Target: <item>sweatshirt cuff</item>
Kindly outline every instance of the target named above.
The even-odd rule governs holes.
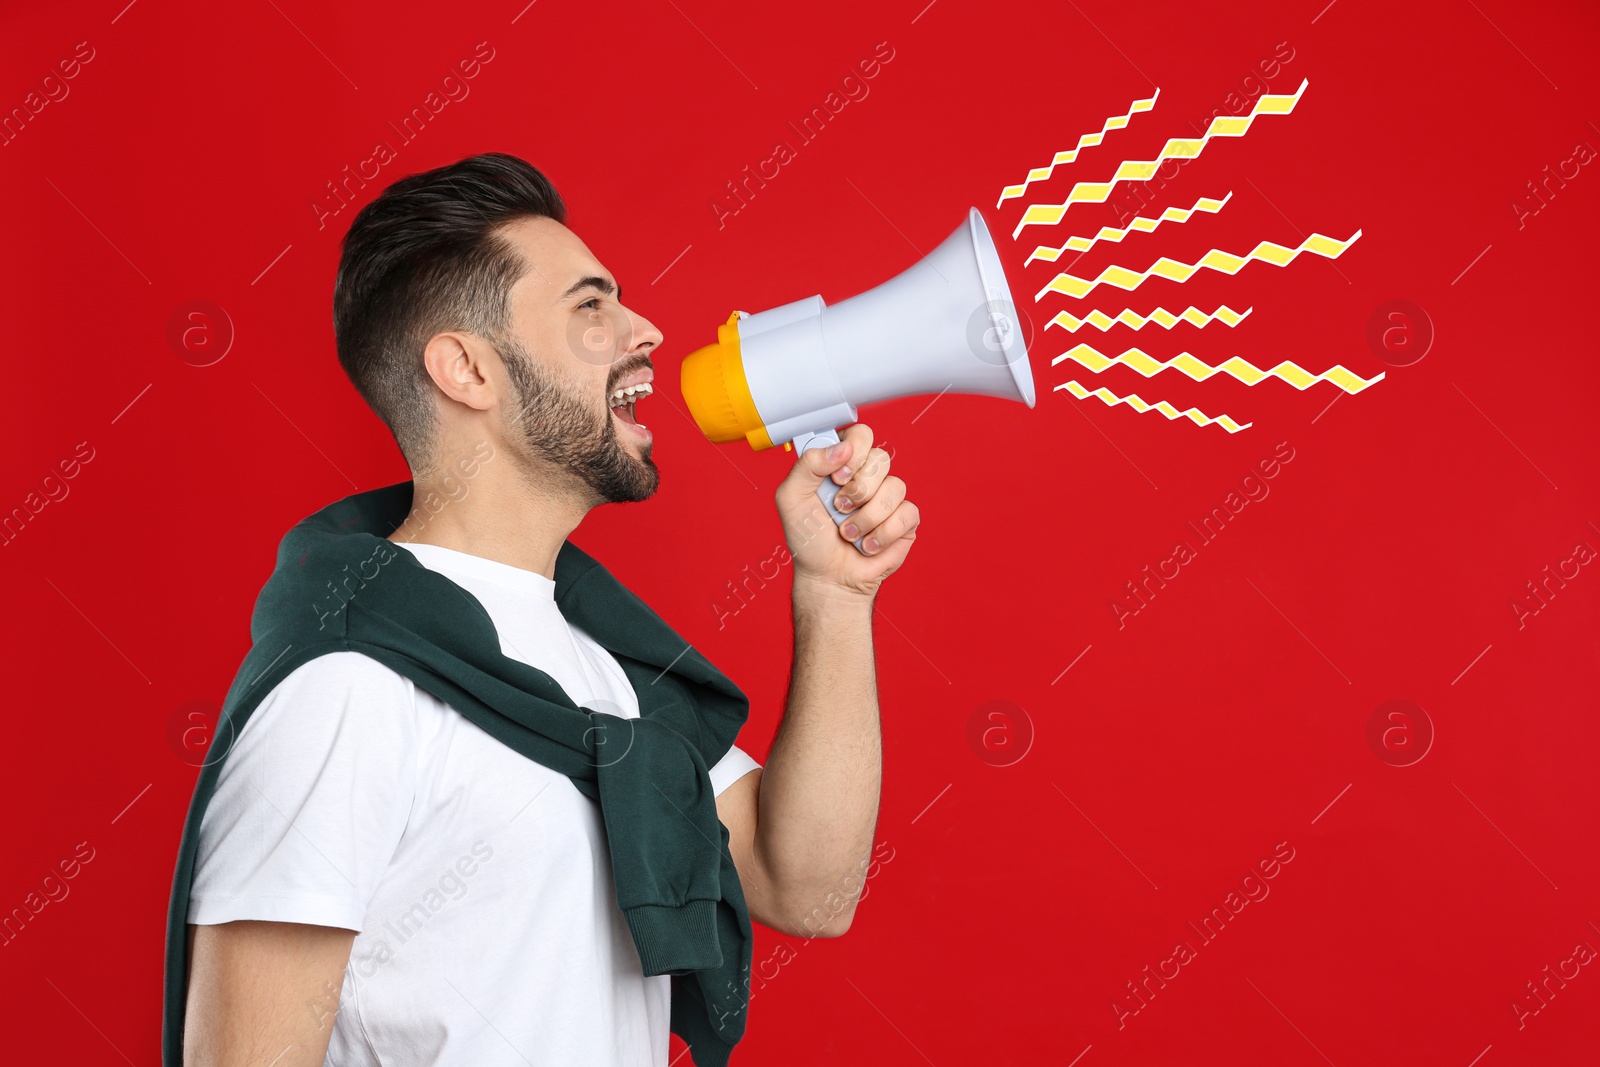
[[[624,914],[640,957],[644,975],[681,974],[722,966],[723,958],[716,926],[716,908],[719,901],[702,899],[675,906],[643,904],[627,909]]]

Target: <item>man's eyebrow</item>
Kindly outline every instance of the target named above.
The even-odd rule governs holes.
[[[612,280],[598,276],[587,276],[576,282],[563,293],[559,299],[563,301],[577,294],[588,287],[608,295],[616,294],[620,301],[620,290]]]

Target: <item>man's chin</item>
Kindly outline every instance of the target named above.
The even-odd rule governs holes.
[[[650,498],[658,491],[660,481],[659,470],[650,458],[650,449],[647,445],[642,455],[641,466],[647,474],[641,482],[640,494],[635,499],[641,501]]]
[[[642,502],[655,494],[659,487],[659,472],[651,457],[652,445],[646,442],[637,454],[626,446],[620,446],[627,455],[631,469],[628,477],[614,481],[604,495],[609,502]]]

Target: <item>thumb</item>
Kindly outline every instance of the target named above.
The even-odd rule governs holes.
[[[846,441],[841,441],[829,447],[808,449],[800,454],[787,480],[798,490],[812,494],[830,475],[837,484],[844,484],[853,474],[852,468],[844,464],[851,454],[851,445]]]

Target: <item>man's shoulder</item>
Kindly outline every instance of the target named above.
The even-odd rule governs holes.
[[[319,717],[358,717],[366,711],[381,713],[398,707],[409,708],[414,704],[414,690],[410,680],[371,656],[353,650],[336,650],[319,655],[294,668],[264,695],[253,717],[273,719]]]
[[[328,754],[337,750],[369,759],[387,758],[379,753],[401,754],[417,743],[415,690],[410,680],[371,657],[355,651],[339,650],[321,654],[294,668],[264,695],[243,722],[229,732],[224,780],[249,765],[272,766],[279,775],[285,760],[311,766],[328,760]]]
[[[405,677],[378,660],[360,651],[340,649],[318,655],[297,666],[284,677],[271,692],[275,693],[283,689],[309,686],[359,689],[373,685],[381,689],[405,689],[408,681]]]

